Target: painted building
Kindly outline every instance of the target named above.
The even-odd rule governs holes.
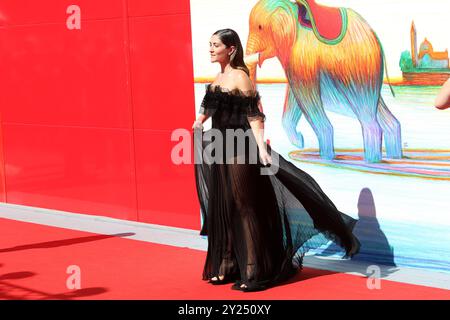
[[[411,58],[413,62],[414,67],[419,68],[429,68],[444,69],[449,68],[449,64],[448,49],[442,52],[434,51],[433,47],[430,41],[426,37],[420,45],[419,50],[417,50],[417,34],[414,22],[413,20],[411,27]]]

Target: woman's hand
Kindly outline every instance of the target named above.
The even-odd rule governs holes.
[[[268,153],[266,149],[264,148],[265,149],[260,149],[259,155],[262,163],[265,165],[272,164],[272,158]]]
[[[203,129],[203,125],[201,120],[195,120],[192,126],[192,129]]]
[[[441,110],[445,109],[450,108],[450,77],[443,85],[435,100],[435,104],[434,102],[435,107]]]

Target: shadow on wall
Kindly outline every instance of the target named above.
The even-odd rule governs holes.
[[[368,262],[366,263],[395,267],[396,265],[394,259],[394,248],[390,245],[386,236],[381,229],[377,219],[374,198],[370,189],[365,188],[361,190],[358,202],[358,213],[359,219],[354,228],[353,232],[360,241],[361,245],[360,252],[351,259],[353,261]],[[330,256],[342,251],[342,249],[335,244],[333,243],[320,253],[316,256]]]

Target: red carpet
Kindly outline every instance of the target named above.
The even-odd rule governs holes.
[[[450,299],[450,291],[384,280],[381,280],[381,289],[369,290],[366,285],[366,278],[362,277],[306,268],[289,283],[262,292],[246,293],[229,289],[232,285],[213,286],[201,280],[202,267],[206,253],[202,251],[156,244],[128,239],[122,236],[114,237],[88,233],[4,219],[0,219],[0,299],[187,299],[428,299]],[[68,277],[67,268],[71,265],[78,265],[81,270],[81,289],[67,289],[66,282]]]

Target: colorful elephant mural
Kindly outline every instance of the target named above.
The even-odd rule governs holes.
[[[335,8],[320,6],[313,1],[298,0],[294,3],[287,0],[259,0],[250,12],[249,33],[246,50],[247,55],[259,54],[257,63],[260,67],[266,59],[277,57],[284,70],[288,83],[286,92],[282,119],[283,127],[291,143],[300,148],[304,148],[304,141],[301,132],[297,131],[297,124],[303,114],[314,130],[318,139],[321,158],[332,160],[335,156],[333,127],[326,114],[325,109],[345,115],[357,118],[361,124],[364,148],[364,158],[366,162],[380,162],[382,157],[382,140],[384,136],[387,158],[402,158],[401,124],[387,107],[380,94],[383,81],[384,56],[380,41],[368,23],[356,12],[348,8]],[[256,64],[249,65],[251,79],[256,86]]]

